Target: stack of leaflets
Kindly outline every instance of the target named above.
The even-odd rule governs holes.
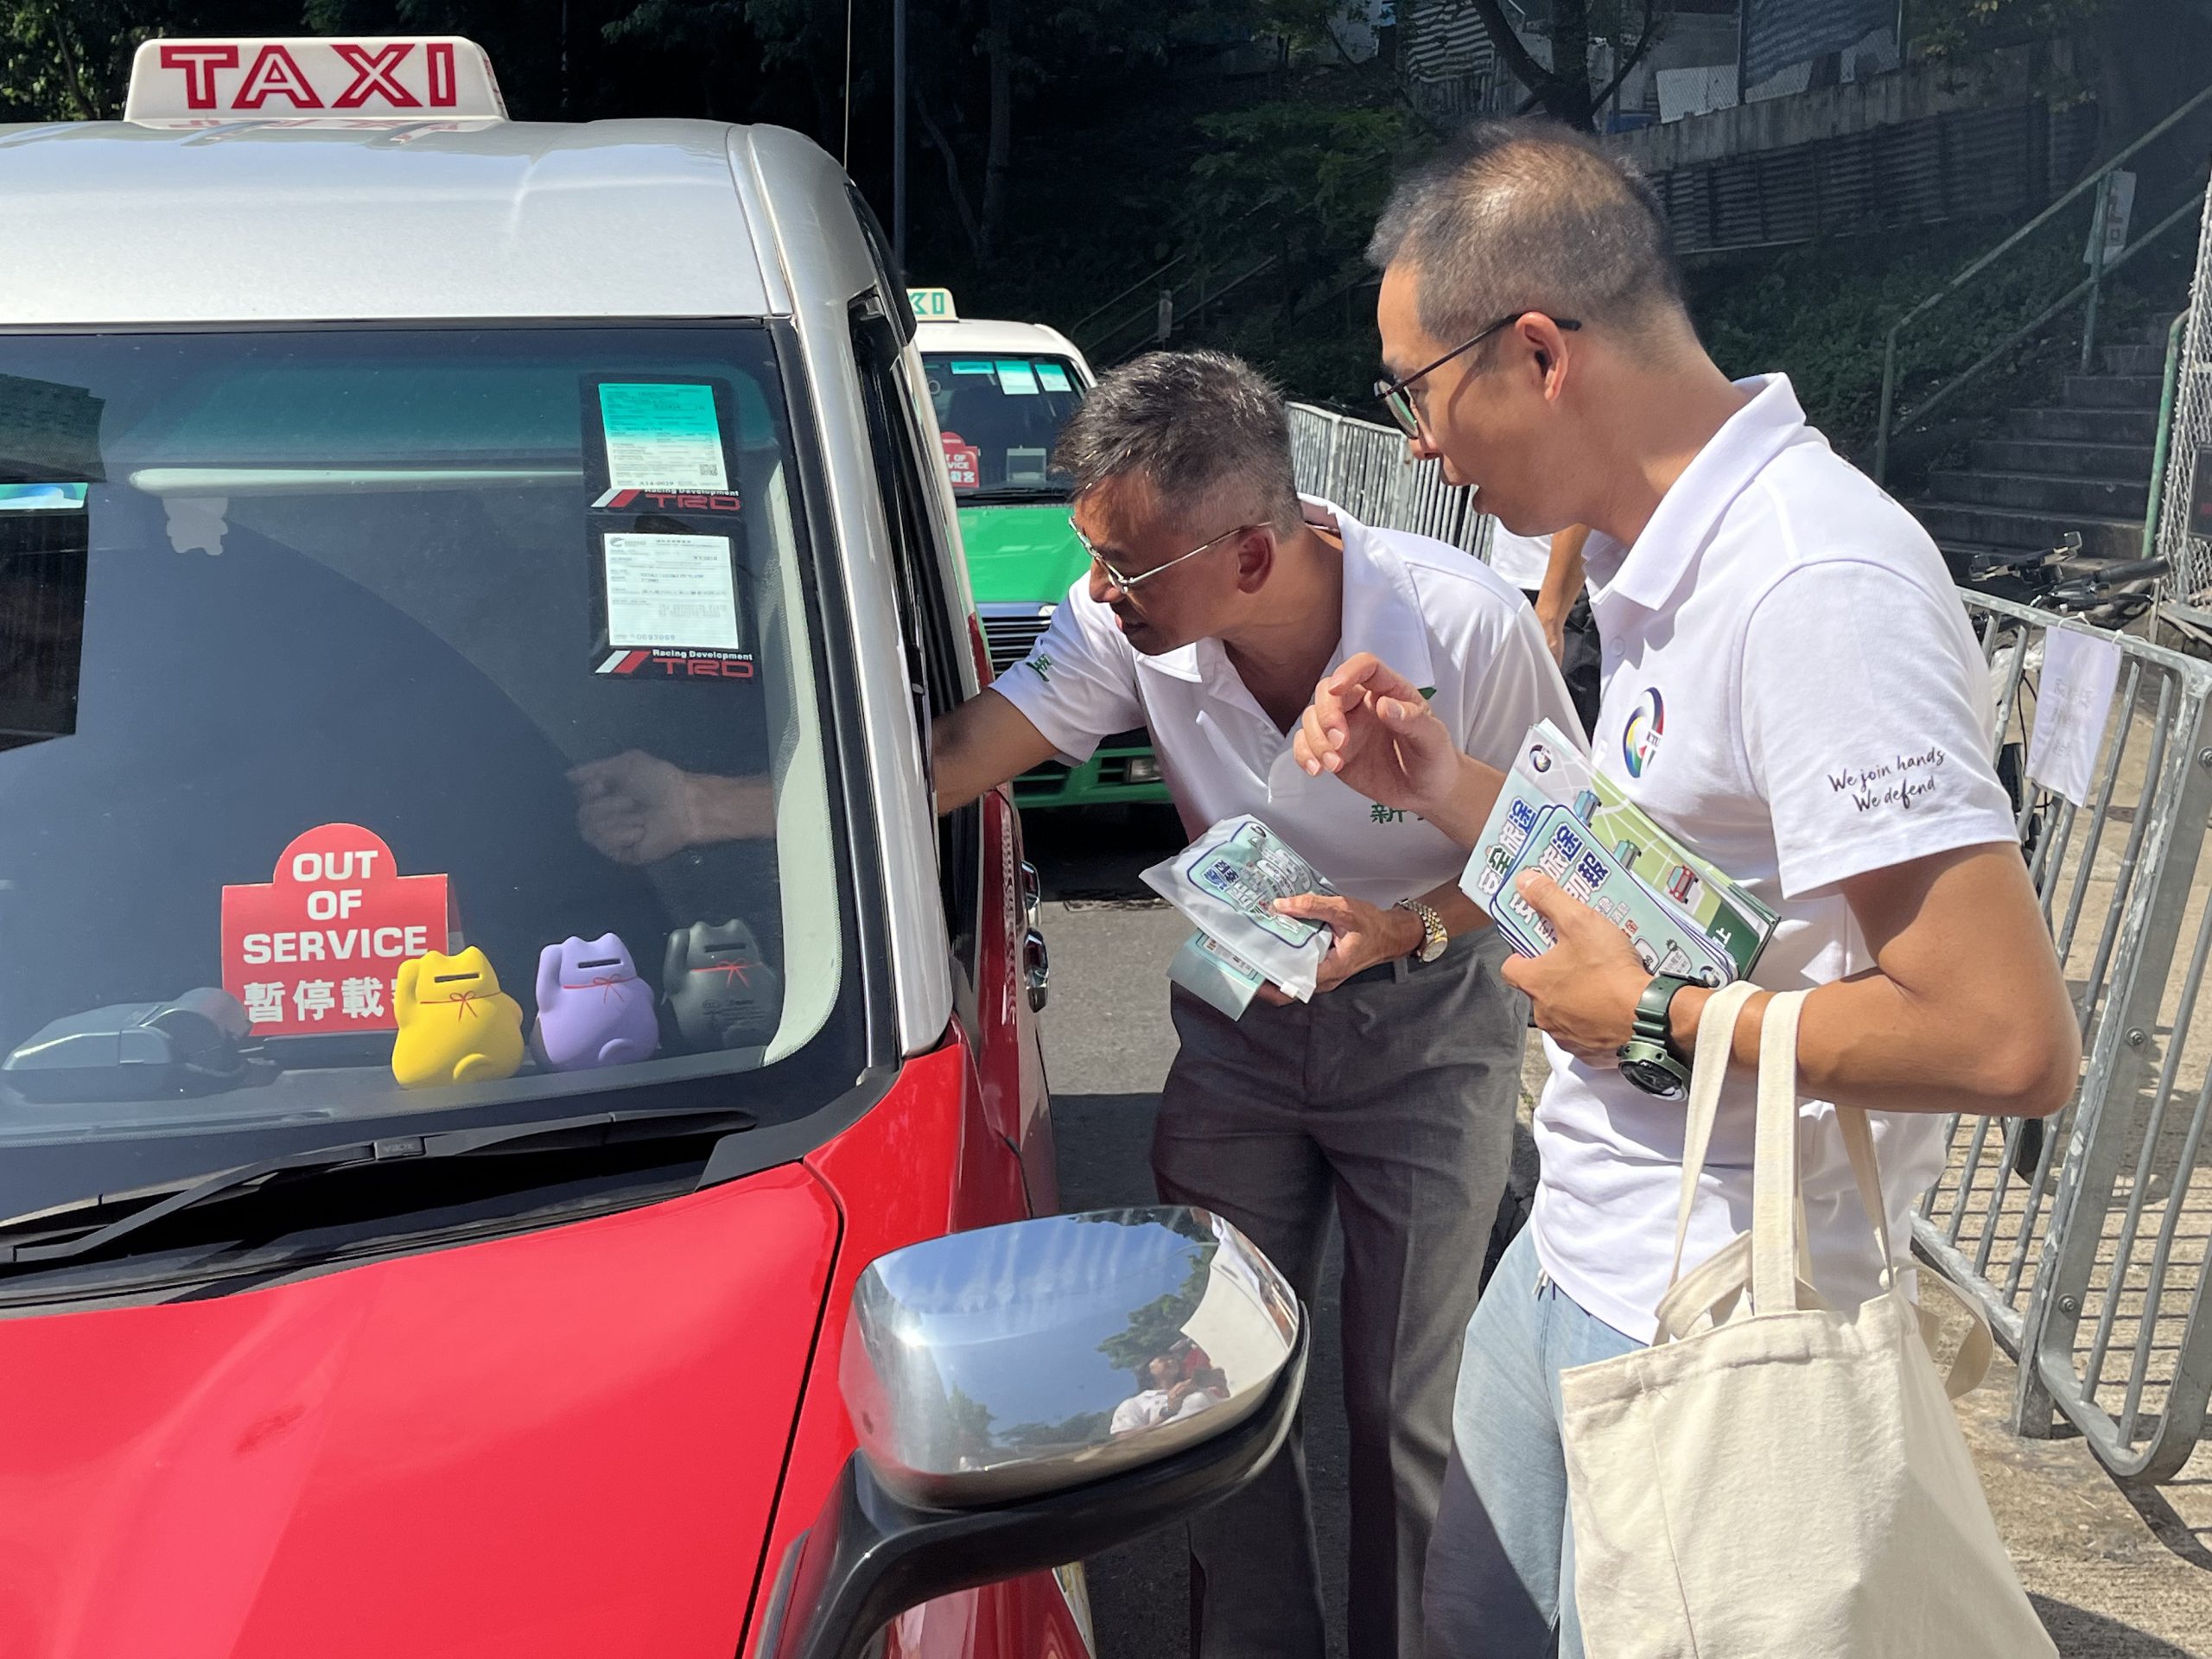
[[[1462,889],[1487,912],[1516,951],[1534,957],[1555,943],[1551,925],[1521,898],[1515,884],[1524,869],[1540,869],[1575,899],[1611,920],[1628,936],[1647,970],[1694,979],[1713,986],[1747,976],[1776,925],[1776,914],[1740,884],[1677,842],[1622,795],[1617,784],[1598,774],[1581,747],[1547,721],[1539,722],[1525,738],[1461,880]]]
[[[1191,919],[1198,929],[1171,964],[1170,977],[1233,1019],[1240,1016],[1262,982],[1272,981],[1300,1001],[1314,993],[1319,969],[1333,940],[1333,931],[1323,923],[1276,914],[1271,906],[1278,898],[1335,891],[1308,862],[1258,818],[1245,816],[1216,823],[1185,850],[1142,873],[1142,879]]]

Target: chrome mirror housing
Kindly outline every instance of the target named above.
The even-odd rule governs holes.
[[[753,1651],[764,1659],[861,1659],[874,1633],[905,1608],[960,1589],[1082,1559],[1186,1516],[1246,1487],[1281,1449],[1296,1415],[1310,1344],[1305,1313],[1285,1280],[1233,1226],[1200,1210],[1166,1206],[1048,1217],[928,1240],[877,1259],[857,1281],[842,1340],[839,1382],[861,1446],[778,1570]]]
[[[999,1504],[1076,1486],[1169,1457],[1236,1427],[1267,1401],[1301,1342],[1303,1310],[1283,1277],[1233,1225],[1201,1210],[1154,1206],[1050,1217],[935,1238],[880,1258],[862,1273],[853,1298],[841,1362],[841,1386],[863,1452],[884,1486],[908,1503],[944,1510]]]

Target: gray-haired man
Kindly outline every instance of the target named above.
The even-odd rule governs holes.
[[[1263,1000],[1233,1021],[1179,988],[1170,1007],[1181,1046],[1163,1094],[1153,1160],[1162,1198],[1205,1205],[1244,1229],[1311,1302],[1332,1205],[1344,1238],[1344,1367],[1351,1435],[1349,1650],[1353,1659],[1409,1659],[1421,1652],[1421,1577],[1448,1451],[1452,1381],[1508,1161],[1527,1007],[1497,976],[1504,947],[1455,884],[1465,852],[1417,817],[1384,808],[1296,765],[1289,741],[1318,679],[1362,651],[1414,665],[1429,704],[1465,754],[1502,766],[1538,717],[1573,729],[1573,710],[1535,618],[1517,592],[1465,554],[1421,537],[1372,530],[1294,492],[1286,409],[1274,389],[1241,361],[1210,352],[1144,357],[1106,376],[1069,423],[1058,459],[1076,480],[1075,522],[1094,560],[1026,663],[936,725],[931,739],[939,809],[950,810],[1054,755],[1078,763],[1108,734],[1147,724],[1187,831],[1245,811],[1264,818],[1344,895],[1285,900],[1285,908],[1328,921],[1337,938],[1311,1003]],[[1302,1449],[1296,1442],[1251,1491],[1191,1524],[1197,1654],[1319,1659],[1325,1647]]]

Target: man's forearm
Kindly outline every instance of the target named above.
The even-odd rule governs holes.
[[[1571,609],[1587,577],[1582,550],[1589,534],[1587,528],[1576,525],[1553,537],[1550,557],[1535,605],[1540,617],[1561,618]]]
[[[696,845],[737,840],[772,838],[774,834],[774,793],[772,781],[766,776],[736,778],[696,772],[685,779],[690,822],[687,844]]]
[[[1495,804],[1506,776],[1503,772],[1463,754],[1459,757],[1459,772],[1447,796],[1421,813],[1422,817],[1458,844],[1472,850]]]
[[[1799,1090],[1803,1095],[1871,1110],[2042,1116],[2064,1104],[2078,1064],[2078,1042],[2071,1022],[2025,1046],[1983,1039],[1961,1029],[1955,1014],[1930,1007],[1878,971],[1814,988],[1803,1006],[1798,1035]],[[1760,1058],[1762,1022],[1773,994],[1761,991],[1747,1001],[1732,1033],[1732,1058],[1736,1065],[1755,1072]],[[1709,990],[1691,987],[1677,993],[1669,1010],[1675,1047],[1684,1055],[1694,1053]]]
[[[989,689],[934,718],[929,734],[936,811],[944,815],[970,804],[997,785],[1027,771],[1055,753],[1054,745],[1004,695]]]

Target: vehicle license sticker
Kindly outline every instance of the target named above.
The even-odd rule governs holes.
[[[1039,360],[1033,365],[1037,378],[1043,389],[1048,391],[1066,391],[1071,389],[1070,380],[1065,370],[1060,365]]]
[[[722,492],[729,488],[713,387],[697,384],[603,382],[598,389],[610,487],[623,489]]]
[[[81,511],[86,504],[88,486],[82,482],[56,483],[0,483],[0,512]]]
[[[1027,359],[998,359],[995,365],[1001,391],[1007,395],[1037,395],[1039,388],[1032,364]]]
[[[956,359],[951,365],[951,372],[957,375],[989,375],[995,372],[992,363],[987,360],[966,360]]]
[[[607,532],[602,537],[607,632],[610,646],[620,648],[697,648],[737,652],[743,643],[728,536]]]
[[[349,823],[329,823],[305,831],[283,849],[269,883],[224,887],[220,893],[222,987],[242,1002],[257,1036],[395,1031],[394,985],[402,960],[450,947],[451,897],[446,874],[399,875],[391,848],[372,830]]]

